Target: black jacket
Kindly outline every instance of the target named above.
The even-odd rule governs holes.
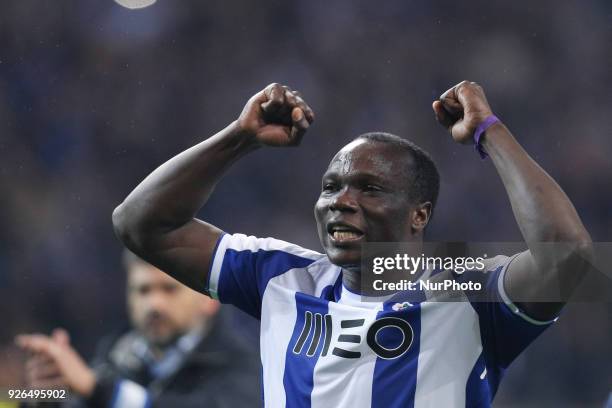
[[[127,379],[146,387],[153,408],[170,407],[184,408],[196,407],[217,408],[256,407],[262,405],[261,390],[261,369],[257,347],[248,344],[239,333],[234,333],[228,322],[221,318],[216,321],[202,340],[186,357],[178,368],[169,376],[161,380],[151,379],[145,369],[118,367],[109,356],[117,350],[122,339],[136,335],[132,332],[101,341],[92,365],[98,376],[99,381],[92,397],[87,400],[75,400],[66,405],[72,407],[111,407],[117,382],[122,379]]]

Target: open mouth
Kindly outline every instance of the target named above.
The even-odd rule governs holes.
[[[328,234],[331,236],[332,240],[339,243],[357,241],[361,239],[364,235],[362,231],[355,227],[349,224],[341,223],[330,223],[327,228]]]

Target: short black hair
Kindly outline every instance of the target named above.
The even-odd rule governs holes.
[[[396,135],[384,132],[369,132],[356,137],[355,140],[363,139],[388,144],[402,149],[407,153],[411,155],[413,165],[412,167],[409,194],[409,199],[412,203],[418,204],[430,201],[432,206],[431,210],[432,214],[437,201],[440,185],[440,177],[436,166],[429,153],[424,150],[412,142]]]

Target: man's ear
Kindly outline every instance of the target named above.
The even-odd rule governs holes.
[[[411,212],[411,227],[413,234],[423,233],[422,232],[427,225],[431,217],[432,211],[432,206],[431,202],[425,202],[416,206]]]

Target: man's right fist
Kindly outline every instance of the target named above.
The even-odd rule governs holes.
[[[274,83],[269,85],[263,90],[255,95],[248,101],[236,122],[240,132],[253,136],[259,144],[273,146],[298,146],[307,129],[314,120],[314,113],[302,98],[299,92],[291,90],[289,87]]]

